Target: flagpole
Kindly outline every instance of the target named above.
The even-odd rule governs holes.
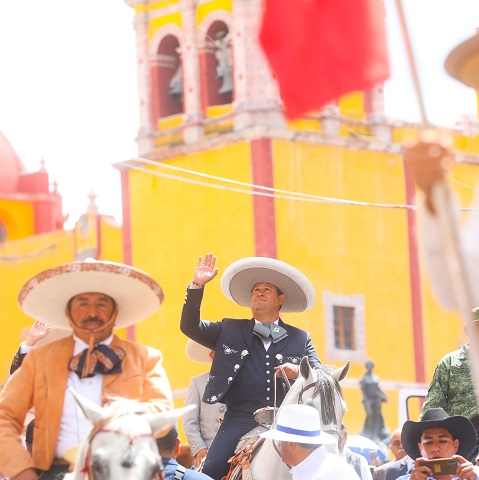
[[[396,6],[403,39],[405,45],[407,57],[415,91],[418,104],[421,116],[421,121],[424,126],[429,126],[429,122],[427,118],[426,111],[421,88],[419,78],[417,71],[416,64],[412,47],[402,4],[402,0],[396,0]]]
[[[460,228],[457,216],[450,198],[449,188],[445,182],[437,182],[432,186],[431,200],[439,226],[439,230],[445,246],[445,255],[448,272],[450,276],[457,308],[464,326],[470,330],[468,336],[471,348],[469,350],[469,365],[477,402],[479,405],[479,339],[475,328],[471,333],[472,315],[471,309],[476,307],[471,282],[467,268],[466,259],[462,248],[459,234]],[[428,122],[415,61],[401,0],[395,0],[407,55],[421,116],[422,123],[425,127],[430,126]]]
[[[470,345],[468,355],[469,365],[477,403],[479,404],[479,341],[476,328],[472,323],[472,308],[476,307],[473,291],[464,253],[462,248],[459,234],[460,230],[457,214],[454,210],[454,206],[450,200],[450,196],[447,185],[443,182],[437,182],[432,186],[431,198],[437,217],[440,228],[439,229],[445,245],[445,256],[449,274],[452,281],[452,288],[456,302],[456,306],[459,311],[463,324],[468,330],[468,337]]]

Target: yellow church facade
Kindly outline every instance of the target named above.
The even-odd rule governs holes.
[[[382,407],[387,427],[397,427],[400,389],[426,387],[440,358],[466,341],[458,315],[441,309],[431,293],[421,261],[417,217],[421,210],[411,174],[401,155],[405,139],[416,136],[420,126],[386,119],[383,112],[382,89],[352,94],[296,122],[285,120],[275,84],[256,41],[260,2],[249,0],[174,0],[151,2],[130,0],[137,37],[140,119],[138,137],[139,157],[117,165],[122,177],[123,224],[120,228],[91,208],[71,231],[64,231],[61,219],[46,231],[36,231],[34,204],[10,193],[0,196],[0,217],[10,234],[0,245],[0,295],[4,312],[2,333],[9,346],[0,351],[0,366],[6,375],[22,333],[33,322],[19,310],[16,300],[20,288],[29,278],[47,267],[86,257],[129,263],[152,274],[165,290],[165,300],[157,315],[119,334],[160,349],[178,407],[182,405],[190,377],[204,372],[206,366],[188,361],[184,352],[187,339],[179,330],[181,307],[199,255],[214,252],[220,273],[233,261],[250,256],[270,256],[294,265],[313,282],[317,298],[314,308],[301,314],[285,314],[284,321],[309,331],[322,363],[338,365],[351,361],[350,371],[343,384],[348,410],[344,419],[350,433],[360,432],[365,416],[359,384],[366,360],[373,360],[380,384],[389,399]],[[457,162],[452,170],[453,185],[462,206],[470,206],[473,188],[479,181],[477,132],[466,127],[448,131],[454,137]],[[218,278],[206,286],[201,318],[218,321],[225,317],[249,318],[251,312],[225,299]]]
[[[142,342],[151,343],[163,351],[172,386],[178,393],[186,389],[190,376],[204,371],[204,365],[194,365],[184,358],[185,336],[179,332],[179,321],[186,287],[190,281],[199,255],[215,252],[220,273],[232,262],[240,258],[258,255],[276,257],[297,267],[311,280],[316,290],[317,300],[314,309],[301,314],[286,314],[284,320],[309,331],[322,362],[337,365],[351,361],[350,373],[343,383],[349,408],[346,418],[352,431],[360,431],[364,414],[358,382],[367,360],[371,359],[389,399],[383,408],[387,425],[396,427],[398,413],[397,394],[399,388],[425,387],[439,359],[446,353],[457,348],[465,340],[458,315],[442,310],[431,295],[420,261],[415,209],[406,207],[414,205],[412,180],[400,155],[331,145],[263,137],[175,156],[165,163],[179,169],[169,178],[156,175],[166,172],[161,166],[148,166],[149,172],[127,169],[131,210],[131,257],[135,266],[150,271],[166,289],[166,300],[157,317],[137,325],[134,338]],[[201,318],[220,321],[225,316],[249,318],[250,312],[228,301],[221,292],[219,279],[207,284]],[[258,146],[270,154],[268,197],[254,194],[266,192],[250,185],[266,185],[255,180],[254,150]],[[467,184],[479,178],[479,170],[473,165],[457,165],[453,177]],[[197,176],[184,170],[209,175],[209,181],[196,184],[184,180],[198,180]],[[347,332],[347,311],[351,316],[351,339],[343,337]],[[220,181],[218,177],[247,185],[242,188]],[[471,195],[466,191],[462,198],[467,205]]]
[[[361,431],[365,415],[359,383],[367,360],[373,360],[380,383],[389,400],[382,405],[386,425],[393,430],[398,424],[398,392],[407,388],[426,387],[440,358],[466,341],[458,315],[441,309],[433,297],[421,263],[415,185],[402,156],[404,141],[417,135],[421,126],[388,120],[384,115],[382,89],[349,95],[319,111],[293,122],[285,120],[276,89],[256,40],[260,17],[258,2],[243,0],[199,2],[129,2],[134,9],[137,38],[140,106],[139,158],[118,164],[123,184],[125,261],[152,273],[165,288],[166,299],[158,314],[127,332],[128,336],[162,349],[176,401],[180,406],[191,376],[204,372],[205,366],[185,360],[184,349],[187,339],[178,329],[183,300],[199,255],[214,252],[221,273],[234,260],[250,256],[270,256],[295,265],[312,281],[318,298],[313,309],[301,314],[287,314],[283,319],[310,332],[322,363],[338,365],[351,361],[350,373],[343,384],[348,410],[344,419],[351,434]],[[471,204],[472,188],[479,180],[477,134],[460,128],[448,132],[455,137],[458,163],[452,171],[461,205]],[[206,286],[201,318],[217,321],[225,317],[249,318],[251,312],[225,299],[218,278]],[[229,54],[230,72],[218,71],[227,64],[221,56]]]

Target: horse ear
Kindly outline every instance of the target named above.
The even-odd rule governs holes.
[[[104,408],[96,404],[87,398],[83,396],[76,392],[73,388],[69,387],[68,389],[74,397],[76,402],[79,406],[86,418],[94,425],[107,417],[107,415]]]
[[[309,361],[308,356],[305,356],[301,359],[300,364],[300,368],[299,368],[301,376],[305,379],[312,378],[312,369],[309,363]]]
[[[160,433],[166,435],[171,428],[176,422],[177,419],[185,413],[198,407],[194,404],[192,404],[182,408],[175,409],[160,413],[150,413],[146,414],[152,430],[153,436],[161,436]]]
[[[334,378],[339,382],[344,379],[349,371],[350,365],[350,361],[348,361],[344,366],[337,369],[332,372],[331,373]]]

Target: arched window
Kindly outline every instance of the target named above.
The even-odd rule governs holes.
[[[183,113],[183,84],[182,67],[180,53],[180,48],[178,40],[174,35],[166,35],[160,42],[155,60],[152,66],[152,95],[153,121],[154,123],[160,118]]]
[[[222,21],[217,20],[213,22],[207,30],[205,46],[200,58],[202,74],[202,99],[203,109],[209,106],[228,104],[232,103],[234,96],[233,73],[233,55],[231,37],[230,32],[227,25]]]

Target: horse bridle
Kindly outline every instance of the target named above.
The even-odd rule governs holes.
[[[130,449],[136,439],[142,437],[148,437],[152,436],[152,432],[134,435],[130,435],[123,432],[121,430],[104,428],[110,422],[122,416],[121,414],[116,413],[97,422],[92,428],[87,439],[88,444],[88,448],[83,466],[80,470],[81,473],[85,473],[92,480],[94,480],[93,464],[91,462],[91,443],[96,435],[102,432],[113,433],[127,437],[129,439],[128,450]],[[154,478],[160,478],[159,476]]]
[[[316,382],[312,382],[301,389],[301,390],[298,397],[298,404],[302,404],[303,403],[302,399],[302,395],[311,388],[315,387],[316,386]]]

